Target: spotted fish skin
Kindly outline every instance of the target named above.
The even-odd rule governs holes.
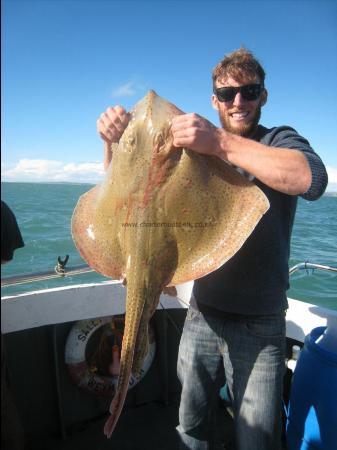
[[[158,304],[162,289],[171,281],[176,265],[175,245],[159,246],[154,251],[149,249],[149,242],[151,242],[151,232],[149,228],[141,227],[139,230],[130,233],[130,241],[129,266],[126,272],[127,287],[125,323],[119,377],[115,396],[110,406],[110,416],[104,428],[105,436],[110,437],[115,427],[123,406],[127,392],[132,370],[135,376],[141,368],[148,349],[148,324]]]
[[[220,267],[240,249],[270,205],[263,192],[223,161],[213,157],[207,157],[188,150],[174,147],[170,127],[172,117],[182,112],[151,90],[133,109],[131,120],[113,154],[113,158],[102,184],[95,187],[80,198],[73,214],[72,231],[74,241],[80,253],[92,268],[104,275],[117,279],[125,279],[127,289],[125,323],[120,365],[120,372],[116,392],[110,406],[110,416],[104,428],[105,434],[110,437],[116,425],[124,403],[131,374],[140,370],[148,345],[148,323],[158,304],[160,293],[165,286],[181,283],[201,277]]]

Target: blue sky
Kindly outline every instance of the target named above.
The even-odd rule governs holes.
[[[96,118],[110,105],[121,104],[129,109],[151,88],[186,112],[197,112],[218,125],[218,118],[210,103],[211,87],[211,70],[224,55],[243,45],[255,53],[267,72],[266,85],[270,99],[263,110],[261,122],[266,126],[290,125],[307,138],[328,167],[331,185],[337,182],[337,1],[331,1],[155,1],[41,0],[30,1],[4,0],[2,4],[2,175],[3,181],[99,181],[102,177],[102,143],[96,132]]]

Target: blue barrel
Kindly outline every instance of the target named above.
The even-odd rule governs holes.
[[[293,375],[288,409],[287,428],[287,438],[288,450],[337,450],[337,341],[334,351],[329,351],[320,347],[316,342],[325,331],[326,327],[319,327],[312,330],[310,334],[307,336]]]

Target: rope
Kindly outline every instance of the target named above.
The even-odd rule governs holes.
[[[178,334],[179,336],[181,335],[181,331],[178,326],[173,319],[161,302],[159,302],[161,306],[165,313],[165,314],[170,322],[171,323]]]

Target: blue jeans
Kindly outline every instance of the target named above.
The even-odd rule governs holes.
[[[233,403],[235,440],[236,450],[279,450],[281,446],[281,434],[282,422],[281,418],[283,378],[285,370],[285,313],[260,316],[245,316],[222,318],[206,315],[190,306],[188,311],[180,344],[178,360],[178,375],[182,385],[178,432],[180,436],[180,448],[186,450],[211,450],[213,441],[209,418],[213,402],[219,395],[219,375],[224,371]]]

